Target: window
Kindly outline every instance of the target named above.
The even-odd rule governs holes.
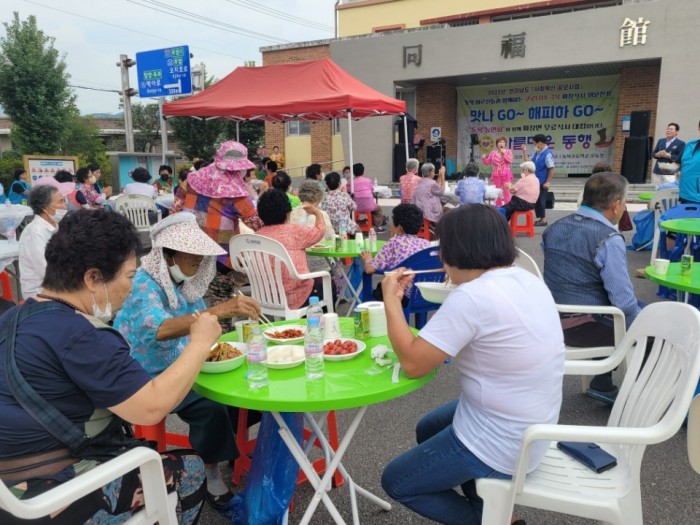
[[[335,134],[340,134],[341,132],[341,119],[336,117],[333,121],[332,133]]]
[[[294,136],[311,135],[311,125],[309,121],[288,121],[286,130],[288,136]]]

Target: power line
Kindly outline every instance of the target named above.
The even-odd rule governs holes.
[[[226,0],[227,2],[276,18],[296,24],[313,28],[328,32],[333,32],[334,28],[325,24],[293,15],[255,2],[244,0]]]
[[[85,86],[75,85],[70,85],[69,83],[69,87],[79,89],[93,90],[95,91],[108,92],[121,94],[121,90],[111,89],[97,88]]]
[[[191,12],[171,6],[167,4],[153,0],[143,0],[146,4],[140,3],[135,0],[126,0],[130,3],[166,14],[174,17],[228,32],[251,38],[255,38],[276,44],[285,43],[289,43],[290,41],[265,34],[256,32],[249,29],[229,24]]]
[[[25,2],[70,15],[120,29],[134,33],[146,36],[178,45],[183,45],[183,43],[169,39],[150,33],[143,32],[115,24],[76,13],[40,3],[32,0],[24,0]],[[245,61],[250,59],[248,59],[199,46],[193,45],[192,48],[220,55]]]

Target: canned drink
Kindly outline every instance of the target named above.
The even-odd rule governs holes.
[[[680,263],[680,274],[685,276],[689,276],[692,272],[692,268],[694,259],[693,255],[682,255]]]
[[[335,251],[340,251],[341,249],[342,244],[342,240],[340,237],[336,237],[335,240]]]
[[[367,337],[369,329],[369,313],[368,309],[364,308],[356,308],[354,311],[354,317],[355,339],[364,339]]]
[[[247,342],[251,333],[251,331],[254,326],[258,326],[258,322],[253,320],[246,320],[248,321],[243,321],[242,326],[243,338],[243,342]]]

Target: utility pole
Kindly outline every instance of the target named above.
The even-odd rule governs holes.
[[[121,70],[121,78],[123,98],[126,147],[126,151],[130,153],[134,153],[134,139],[132,118],[131,97],[137,94],[137,91],[129,87],[129,73],[128,69],[137,63],[132,59],[129,59],[126,54],[120,54],[120,61],[116,64]]]

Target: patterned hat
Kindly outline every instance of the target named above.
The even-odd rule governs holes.
[[[248,154],[247,148],[242,144],[235,141],[228,141],[221,144],[217,152],[215,159],[215,163],[218,168],[223,170],[230,171],[246,170],[254,168],[256,166],[247,158]]]
[[[42,177],[32,183],[35,186],[46,185],[54,187],[58,189],[62,196],[66,196],[73,192],[75,188],[75,182],[70,182],[60,183],[53,178],[54,177]]]

